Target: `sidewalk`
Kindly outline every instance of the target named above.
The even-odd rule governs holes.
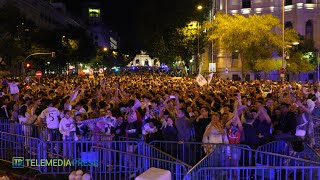
[[[0,177],[6,176],[10,178],[10,180],[29,180],[33,179],[33,178],[38,172],[34,170],[28,169],[29,168],[18,169],[12,168],[12,165],[13,164],[1,161],[0,162]]]

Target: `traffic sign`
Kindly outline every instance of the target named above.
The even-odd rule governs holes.
[[[37,78],[41,78],[42,76],[42,72],[40,71],[36,71],[35,75],[36,75]]]
[[[98,70],[99,74],[103,74],[104,70],[101,68]]]

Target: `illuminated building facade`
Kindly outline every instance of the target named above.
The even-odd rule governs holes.
[[[264,14],[271,14],[277,17],[282,21],[282,2],[285,1],[285,7],[284,5],[285,15],[285,27],[288,28],[292,27],[296,30],[298,34],[302,35],[305,39],[312,40],[316,49],[320,50],[320,0],[212,0],[212,11],[215,12],[219,11],[223,13],[227,12],[227,13],[232,15],[237,14],[241,15]],[[238,58],[236,54],[226,53],[228,52],[219,51],[214,54],[215,60],[216,70],[219,75],[220,76],[225,78],[234,79],[241,77],[241,62]],[[203,70],[208,71],[208,65],[211,61],[211,50],[208,50],[207,53],[203,54],[204,64]],[[242,78],[251,79],[256,78],[252,74],[247,77]],[[272,79],[276,79],[280,76],[277,73]],[[226,69],[228,70],[226,74]]]
[[[117,33],[112,31],[103,23],[102,18],[102,14],[99,2],[95,2],[91,1],[93,2],[84,3],[82,9],[83,19],[84,19],[87,26],[88,31],[89,31],[95,45],[99,47],[115,50],[119,49],[120,43],[120,39]]]

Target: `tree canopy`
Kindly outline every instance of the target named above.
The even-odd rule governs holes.
[[[278,67],[277,63],[269,64],[269,68],[265,69],[263,65],[270,63],[270,59],[276,51],[281,56],[282,48],[282,40],[281,25],[279,19],[271,15],[250,15],[247,17],[240,15],[232,15],[218,14],[213,22],[206,23],[205,28],[213,30],[213,32],[209,34],[209,39],[214,41],[217,48],[223,48],[233,52],[238,50],[242,62],[244,71],[256,70],[271,70]],[[290,43],[299,41],[299,35],[292,29],[285,29],[285,42]]]

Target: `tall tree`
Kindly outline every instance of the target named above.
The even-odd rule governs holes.
[[[215,40],[216,46],[231,51],[231,52],[238,51],[243,65],[243,75],[246,71],[255,70],[255,65],[258,60],[262,60],[267,59],[272,57],[273,52],[277,52],[280,54],[282,47],[282,41],[281,26],[278,18],[271,15],[254,15],[246,17],[239,15],[229,16],[231,15],[218,14],[215,21],[206,24],[206,28],[210,29],[214,32],[210,34],[210,39]],[[291,29],[285,30],[285,42],[295,42],[299,40],[298,35]]]

